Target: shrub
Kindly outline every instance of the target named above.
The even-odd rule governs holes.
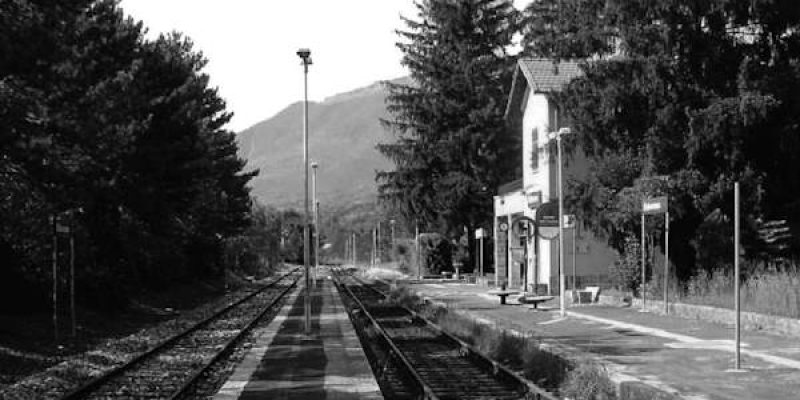
[[[439,274],[444,271],[453,271],[452,260],[452,251],[451,244],[441,235],[436,233],[420,234],[420,249],[424,268],[428,274]]]
[[[422,300],[417,294],[410,290],[404,287],[400,287],[390,291],[388,295],[384,301],[391,304],[395,304],[403,306],[412,310],[418,308],[421,303],[422,305]]]
[[[589,360],[584,360],[578,364],[576,368],[569,372],[566,381],[562,387],[561,393],[565,396],[573,399],[588,400],[612,400],[617,398],[616,393],[615,385],[610,379],[606,370],[603,366],[595,363]]]
[[[647,297],[653,299],[662,300],[663,298],[664,277],[663,264],[653,267],[647,287]],[[670,274],[668,284],[668,294],[670,300],[674,301],[683,295],[684,289],[681,283],[677,278],[674,266],[670,264]]]
[[[397,240],[392,248],[392,259],[397,261],[399,271],[408,275],[416,275],[417,258],[414,244],[412,240],[405,241]]]
[[[610,274],[617,289],[625,291],[631,291],[637,293],[641,280],[641,246],[638,240],[634,236],[630,236],[625,239],[624,246],[624,252],[620,255],[619,259],[610,266]]]
[[[571,367],[570,363],[565,359],[549,351],[542,350],[538,344],[531,342],[526,344],[523,353],[523,366],[524,376],[538,385],[549,390],[557,389],[566,379]]]

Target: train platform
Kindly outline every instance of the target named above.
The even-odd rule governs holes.
[[[566,318],[560,318],[558,297],[542,305],[538,309],[512,301],[502,306],[497,296],[489,294],[487,288],[464,283],[417,283],[408,286],[417,293],[454,311],[483,323],[538,338],[545,345],[578,361],[583,357],[603,362],[615,382],[633,382],[645,384],[673,397],[697,400],[736,399],[796,399],[800,390],[800,342],[795,338],[743,330],[742,337],[742,369],[734,370],[734,328],[708,322],[646,312],[624,307],[593,305],[576,306],[569,309]]]
[[[268,326],[256,332],[256,343],[215,396],[215,400],[288,399],[319,399],[336,400],[359,399],[383,399],[380,390],[334,284],[327,273],[321,273],[318,277],[317,286],[311,290],[311,335],[304,334],[304,294],[303,285],[289,297],[281,311]]]

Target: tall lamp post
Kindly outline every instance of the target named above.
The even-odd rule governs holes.
[[[566,316],[565,289],[566,290],[565,284],[564,257],[564,220],[563,199],[562,170],[562,145],[561,140],[563,135],[571,134],[570,128],[564,127],[555,132],[551,132],[548,136],[551,140],[555,138],[557,145],[557,160],[558,164],[557,173],[558,199],[559,243],[559,282],[560,304],[560,314],[562,318]]]
[[[312,64],[312,60],[310,56],[310,50],[306,48],[300,48],[296,54],[301,58],[304,72],[304,91],[303,114],[303,153],[304,175],[304,262],[305,279],[304,326],[306,336],[310,333],[310,287],[309,264],[310,259],[309,216],[309,182],[308,141],[308,66]]]
[[[319,251],[319,202],[317,199],[317,175],[318,163],[312,161],[311,165],[313,173],[312,176],[312,194],[313,216],[314,250],[314,280],[316,285],[316,278],[318,271],[319,263],[318,265],[319,257],[318,253]]]

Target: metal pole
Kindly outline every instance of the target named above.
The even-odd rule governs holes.
[[[390,222],[391,234],[391,248],[394,248],[395,240],[395,220],[391,220]]]
[[[572,287],[573,291],[577,290],[576,283],[576,262],[577,252],[576,239],[577,221],[575,221],[575,227],[574,225],[572,229],[573,235],[573,263],[572,267],[573,271],[573,278]]]
[[[313,224],[314,252],[314,283],[316,283],[316,275],[318,267],[319,236],[318,213],[317,188],[317,163],[312,162],[312,195],[313,217]]]
[[[304,175],[304,264],[305,278],[304,321],[304,329],[306,335],[310,334],[310,310],[311,306],[310,295],[310,278],[309,274],[310,264],[310,236],[309,222],[310,218],[309,211],[309,174],[308,151],[308,66],[308,58],[303,58],[304,74],[304,91],[303,114],[303,153]]]
[[[422,265],[421,254],[420,249],[419,238],[420,234],[419,229],[419,225],[417,222],[415,225],[415,239],[416,255],[418,270],[418,279],[422,279],[421,269]]]
[[[560,314],[562,318],[566,316],[565,289],[566,289],[564,265],[563,260],[564,235],[563,229],[564,221],[562,177],[562,155],[561,132],[559,132],[557,136],[558,166],[558,183],[559,229],[559,283],[560,305]]]
[[[494,240],[494,248],[491,250],[494,251],[494,256],[491,258],[494,263],[494,287],[497,288],[497,273],[500,264],[496,261],[500,259],[500,253],[498,252],[500,248],[500,242],[497,241],[498,236],[498,227],[497,218],[492,218],[492,233],[494,234],[494,238],[491,239]]]
[[[484,259],[484,254],[483,256],[484,250],[484,241],[483,234],[482,234],[479,240],[479,247],[480,245],[479,252],[479,274],[482,278],[484,275],[483,267]]]
[[[735,208],[735,223],[734,232],[735,236],[734,240],[735,244],[735,255],[734,259],[735,269],[734,277],[735,281],[735,301],[736,317],[735,340],[736,344],[735,355],[735,368],[739,370],[741,366],[740,347],[740,311],[741,313],[740,304],[740,239],[740,191],[739,182],[735,182],[734,186]]]
[[[59,339],[58,330],[58,319],[57,312],[58,308],[57,297],[57,284],[58,278],[57,274],[58,254],[58,242],[56,229],[57,219],[57,214],[54,214],[52,218],[52,275],[53,281],[52,292],[53,314],[52,316],[54,332],[54,339],[57,344]]]
[[[352,233],[352,253],[353,265],[355,268],[357,261],[357,244],[356,233]]]
[[[641,259],[642,281],[641,285],[642,305],[642,311],[645,311],[646,299],[645,281],[646,277],[645,275],[646,263],[646,258],[645,251],[646,247],[645,236],[645,215],[646,214],[642,213],[641,220]]]
[[[381,262],[382,251],[381,248],[381,241],[380,237],[381,233],[381,222],[379,219],[377,223],[376,236],[376,264]]]
[[[513,267],[513,261],[511,249],[512,241],[512,229],[511,224],[512,222],[510,214],[506,218],[508,227],[506,231],[506,250],[507,254],[506,261],[506,265],[504,266],[505,272],[505,287],[508,288],[511,284],[511,270]]]
[[[669,212],[668,209],[665,213],[665,238],[664,251],[665,255],[664,270],[664,313],[668,314],[669,311],[668,306],[668,294],[669,272]]]
[[[319,265],[319,258],[320,244],[319,246],[320,237],[319,230],[320,232],[319,218],[319,214],[320,202],[316,200],[315,207],[315,216],[314,214],[315,222],[315,230],[314,228],[315,236],[315,242],[314,247],[315,253],[315,258],[314,263],[315,263],[313,276],[314,280],[314,284],[316,287],[316,283]]]
[[[74,283],[75,265],[75,254],[74,235],[73,231],[74,227],[70,225],[70,243],[69,241],[70,249],[70,301],[71,329],[71,333],[74,338],[76,335],[76,320],[75,297],[75,287]]]

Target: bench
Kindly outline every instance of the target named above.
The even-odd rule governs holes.
[[[490,294],[495,295],[500,297],[500,304],[505,306],[506,302],[506,298],[510,295],[519,293],[517,291],[503,290],[493,290],[488,292]]]
[[[538,309],[538,304],[554,299],[554,296],[546,296],[528,295],[524,295],[519,298],[519,302],[522,304],[532,304],[534,309]]]

